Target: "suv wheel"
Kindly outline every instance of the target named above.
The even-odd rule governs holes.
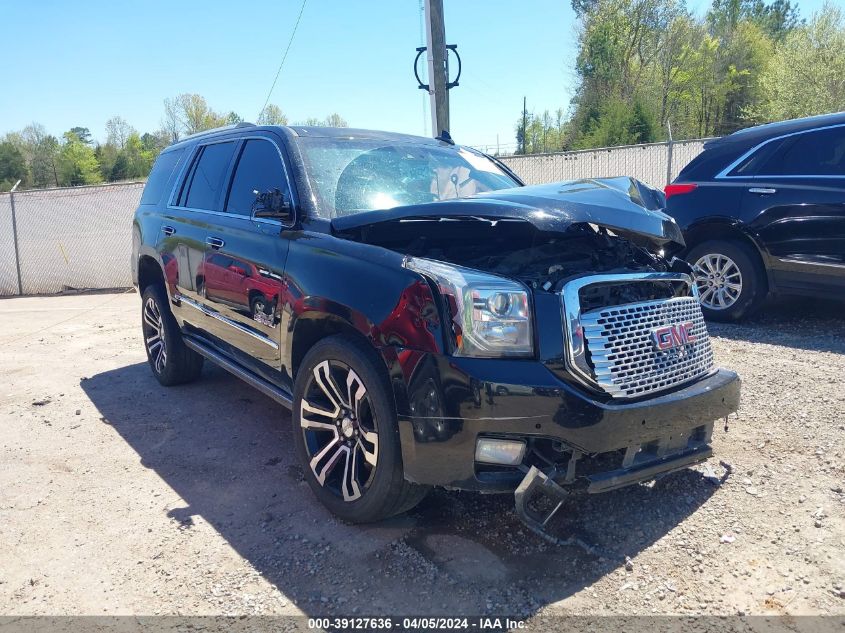
[[[151,285],[142,293],[142,330],[148,361],[155,376],[162,385],[169,386],[193,381],[200,375],[203,363],[203,357],[184,345],[179,327],[171,312],[165,289],[160,285]]]
[[[261,314],[266,315],[267,313],[267,304],[266,299],[260,295],[256,295],[251,299],[250,306],[253,319],[259,319]]]
[[[693,268],[702,308],[705,318],[717,321],[736,321],[751,314],[759,308],[766,296],[766,285],[764,272],[755,254],[747,244],[735,241],[712,240],[700,244],[692,248],[687,255],[687,259]]]
[[[316,343],[302,362],[296,378],[292,419],[296,450],[308,482],[315,494],[326,507],[342,519],[356,523],[377,521],[411,509],[425,496],[428,488],[405,481],[403,471],[395,411],[386,376],[380,371],[372,351],[346,337],[334,336]]]

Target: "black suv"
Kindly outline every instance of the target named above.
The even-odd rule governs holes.
[[[677,179],[666,188],[666,212],[675,218],[683,231],[688,248],[686,258],[694,267],[705,316],[717,320],[735,321],[759,308],[769,292],[839,298],[845,297],[845,112],[752,127],[706,143],[704,151],[683,169]]]
[[[657,209],[663,195],[629,178],[527,187],[497,160],[447,141],[363,130],[239,125],[189,138],[166,149],[156,161],[133,221],[133,277],[142,296],[142,333],[152,371],[163,386],[197,379],[204,358],[218,364],[292,410],[292,438],[306,478],[319,500],[350,522],[376,520],[411,509],[432,485],[492,492],[517,491],[517,508],[530,525],[538,528],[532,493],[565,495],[568,488],[598,492],[649,479],[708,458],[713,423],[738,408],[739,382],[734,373],[716,368],[688,264],[663,258],[662,249],[683,245],[676,223]]]

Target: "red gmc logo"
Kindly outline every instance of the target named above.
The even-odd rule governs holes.
[[[692,322],[682,323],[683,324],[669,325],[651,330],[652,341],[656,349],[660,351],[664,351],[676,348],[695,342],[697,337],[693,333],[694,324]]]

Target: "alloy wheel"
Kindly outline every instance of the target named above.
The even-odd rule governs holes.
[[[300,419],[309,465],[318,483],[345,501],[350,502],[359,499],[372,482],[378,459],[379,436],[373,406],[364,384],[353,369],[340,361],[324,360],[314,367],[305,388],[300,407]]]
[[[161,373],[165,368],[167,361],[167,351],[164,333],[164,324],[160,309],[153,297],[149,297],[144,305],[143,314],[143,332],[145,343],[150,359],[152,359],[156,372]]]
[[[257,299],[253,301],[253,318],[257,318],[260,314],[266,314],[266,302],[262,299]]]
[[[742,292],[743,279],[739,268],[733,260],[725,255],[717,253],[709,253],[700,257],[693,267],[701,304],[705,307],[712,310],[725,310],[734,305]]]

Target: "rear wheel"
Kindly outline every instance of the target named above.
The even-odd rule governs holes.
[[[357,342],[340,336],[334,336],[318,342],[304,358],[296,377],[292,420],[296,449],[307,480],[314,493],[325,506],[342,519],[356,523],[377,521],[408,510],[421,501],[428,488],[405,481],[402,464],[395,410],[385,375],[380,371],[373,353]]]
[[[710,240],[693,247],[687,255],[688,262],[692,265],[703,311],[705,318],[717,321],[737,321],[751,314],[760,307],[767,294],[765,274],[757,256],[748,245],[737,241]]]
[[[203,362],[203,357],[185,346],[180,329],[171,311],[165,290],[162,285],[151,285],[145,289],[142,295],[142,330],[147,358],[154,375],[162,385],[169,386],[193,381],[200,375]]]

